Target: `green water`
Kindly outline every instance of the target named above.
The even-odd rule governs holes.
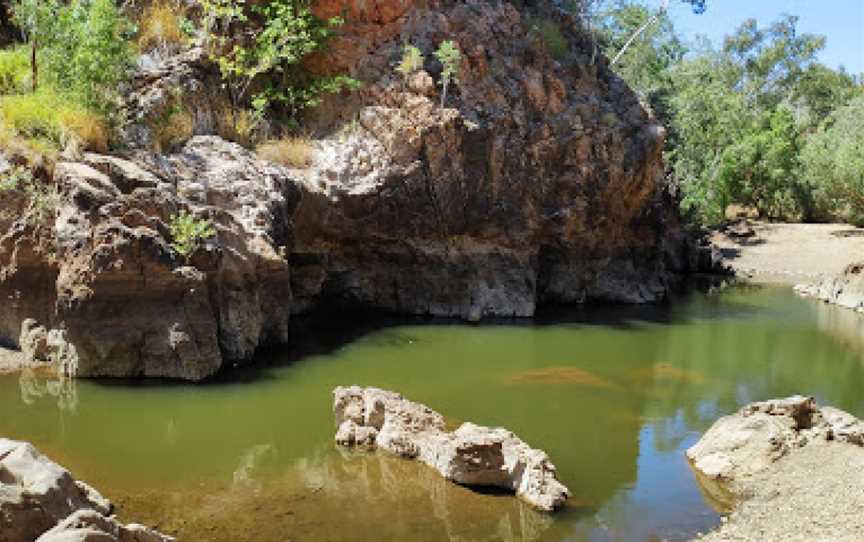
[[[546,315],[532,323],[392,325],[368,320],[360,328],[335,319],[308,324],[295,335],[300,351],[267,353],[264,367],[209,385],[97,382],[60,383],[29,374],[0,377],[0,435],[31,441],[117,502],[123,519],[143,521],[190,540],[560,540],[613,541],[684,540],[719,523],[719,516],[703,498],[682,454],[716,418],[749,401],[802,392],[864,417],[864,356],[859,342],[862,332],[857,315],[796,298],[789,289],[742,287],[717,295],[695,294],[666,307],[592,309]],[[563,512],[551,517],[536,513],[510,496],[481,494],[444,482],[423,465],[378,454],[346,454],[334,448],[330,391],[339,384],[372,385],[396,390],[455,419],[508,427],[533,446],[546,449],[574,496]]]

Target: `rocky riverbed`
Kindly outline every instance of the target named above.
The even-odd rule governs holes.
[[[810,542],[818,540],[848,542],[864,540],[864,520],[861,515],[864,504],[864,423],[847,413],[831,407],[818,407],[813,398],[797,396],[749,404],[734,414],[718,420],[696,445],[686,452],[707,496],[722,509],[734,511],[719,529],[699,539],[712,542],[757,540]]]

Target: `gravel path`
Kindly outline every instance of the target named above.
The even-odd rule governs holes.
[[[754,281],[793,284],[812,281],[827,275],[841,274],[848,264],[864,260],[864,230],[844,224],[780,224],[748,221],[734,224],[722,232],[716,232],[712,237],[712,242],[720,248],[726,262],[741,276],[750,278]]]

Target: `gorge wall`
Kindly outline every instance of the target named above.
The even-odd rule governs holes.
[[[140,71],[128,96],[125,150],[114,156],[87,154],[58,164],[48,182],[47,204],[37,206],[20,190],[0,191],[2,238],[0,242],[0,340],[37,358],[52,360],[78,376],[151,376],[201,380],[230,363],[249,360],[260,345],[289,342],[288,318],[315,310],[352,308],[477,319],[494,316],[532,316],[539,305],[594,301],[640,303],[661,300],[678,277],[696,264],[697,254],[687,242],[665,187],[662,154],[665,131],[594,49],[576,19],[550,5],[519,7],[511,3],[323,0],[315,6],[321,16],[345,14],[347,21],[326,53],[310,60],[309,69],[346,71],[364,83],[362,90],[332,98],[305,119],[313,139],[310,165],[290,170],[264,161],[239,146],[214,137],[217,73],[195,47]],[[172,106],[178,90],[194,118],[196,138],[160,154],[152,150],[151,120]],[[171,247],[170,218],[182,210],[212,221],[218,234],[185,259]],[[431,53],[446,38],[456,41],[464,55],[457,83],[441,108],[438,84],[441,68]],[[427,59],[423,69],[405,80],[392,70],[406,41],[420,47]],[[566,41],[567,50],[553,59],[536,28],[540,21],[552,21]]]

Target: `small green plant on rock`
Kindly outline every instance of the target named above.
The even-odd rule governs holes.
[[[12,190],[25,187],[31,183],[33,179],[30,170],[21,166],[15,165],[6,171],[0,174],[0,192]]]
[[[199,248],[202,242],[216,235],[216,231],[212,223],[209,219],[198,219],[192,214],[186,211],[181,211],[172,218],[169,226],[173,241],[171,245],[174,250],[180,255],[187,258]]]
[[[449,85],[452,82],[458,83],[458,74],[461,58],[461,54],[459,49],[453,40],[446,40],[441,43],[439,47],[435,52],[435,56],[442,64],[442,70],[440,83],[442,87],[441,102],[441,107],[444,107],[445,102]]]
[[[409,76],[423,67],[424,60],[424,56],[418,47],[406,43],[403,47],[402,59],[395,69],[399,73],[402,75],[406,82]]]

